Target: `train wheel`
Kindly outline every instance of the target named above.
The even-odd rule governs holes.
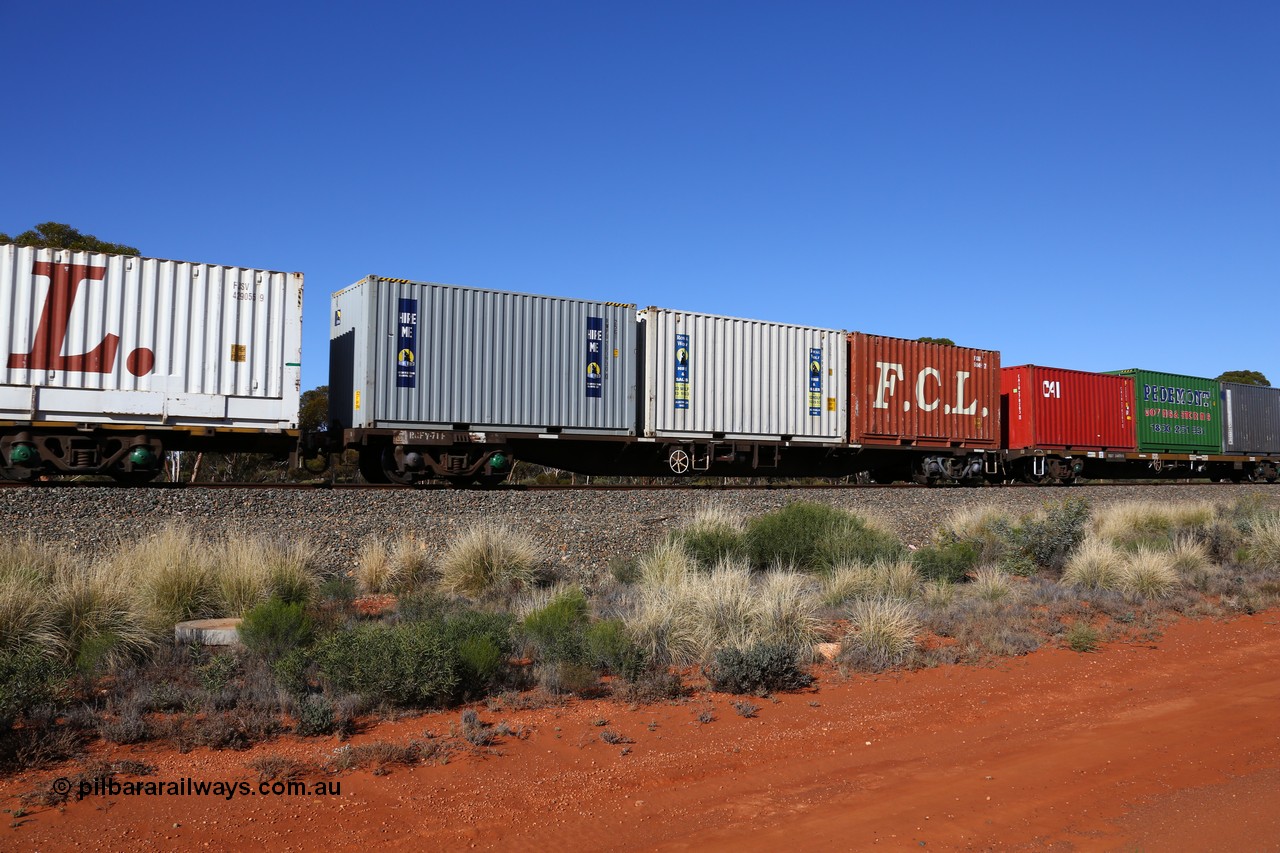
[[[691,464],[690,454],[683,448],[677,447],[670,450],[668,458],[668,465],[671,471],[678,475],[686,474],[690,470]]]
[[[385,484],[390,483],[391,479],[383,467],[383,449],[376,446],[366,446],[360,449],[358,463],[359,470],[365,481],[371,484]]]

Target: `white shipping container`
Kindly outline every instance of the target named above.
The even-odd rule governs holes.
[[[645,436],[842,443],[847,418],[846,339],[843,331],[692,313],[652,307],[639,312],[644,344]]]
[[[342,429],[485,430],[573,435],[635,435],[635,311],[633,305],[506,292],[371,276],[333,295],[333,323],[330,330],[330,418]]]
[[[168,428],[195,427],[232,430],[283,431],[297,428],[300,381],[302,274],[159,259],[4,245],[0,245],[0,419],[18,422],[127,425]]]

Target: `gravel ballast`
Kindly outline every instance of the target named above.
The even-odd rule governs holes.
[[[765,490],[453,491],[383,490],[28,488],[0,489],[0,512],[11,535],[32,534],[46,541],[62,543],[88,560],[121,541],[143,539],[168,522],[186,525],[205,537],[262,535],[281,542],[306,537],[317,547],[322,567],[333,572],[352,569],[362,542],[372,535],[391,539],[411,533],[436,551],[478,521],[507,521],[536,540],[568,578],[585,579],[606,571],[612,557],[633,557],[649,549],[706,504],[722,506],[750,517],[800,499],[827,503],[873,517],[900,534],[908,544],[923,545],[939,524],[960,508],[994,505],[1017,516],[1069,496],[1088,498],[1096,509],[1127,501],[1178,502],[1204,500],[1226,503],[1245,495],[1259,495],[1280,507],[1280,487],[1261,485],[1080,486],[1069,488],[1008,488],[776,489]]]

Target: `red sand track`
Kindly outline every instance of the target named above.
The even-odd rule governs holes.
[[[340,775],[339,797],[90,797],[60,809],[35,808],[0,830],[0,848],[166,849],[385,850],[492,848],[511,850],[687,849],[691,850],[910,849],[1229,851],[1280,850],[1280,613],[1271,612],[1227,622],[1178,622],[1155,645],[1112,644],[1094,655],[1051,649],[989,668],[945,668],[874,679],[821,672],[817,690],[763,700],[756,719],[743,719],[730,706],[735,698],[716,694],[682,704],[635,707],[605,702],[575,702],[560,708],[517,712],[480,710],[483,720],[525,726],[530,734],[497,744],[499,754],[459,753],[447,764]],[[244,764],[254,756],[278,754],[320,762],[338,743],[284,738],[244,753],[197,751],[185,756],[150,745],[114,749],[109,755],[156,764],[154,779],[256,779]],[[407,742],[427,730],[443,735],[457,712],[378,725],[354,740]],[[17,808],[16,795],[55,775],[57,770],[6,780],[0,786],[5,809]],[[636,742],[609,746],[598,736],[607,728]],[[703,725],[696,716],[709,707],[716,719]]]

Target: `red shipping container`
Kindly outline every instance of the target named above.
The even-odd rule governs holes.
[[[1003,368],[1001,387],[1005,447],[1011,450],[1038,449],[1072,451],[1131,451],[1136,448],[1135,423],[1133,416],[1133,379],[1128,377],[1030,365]]]
[[[997,448],[1000,436],[999,413],[1000,356],[999,352],[943,345],[858,333],[849,334],[850,416],[850,444],[950,448]]]

